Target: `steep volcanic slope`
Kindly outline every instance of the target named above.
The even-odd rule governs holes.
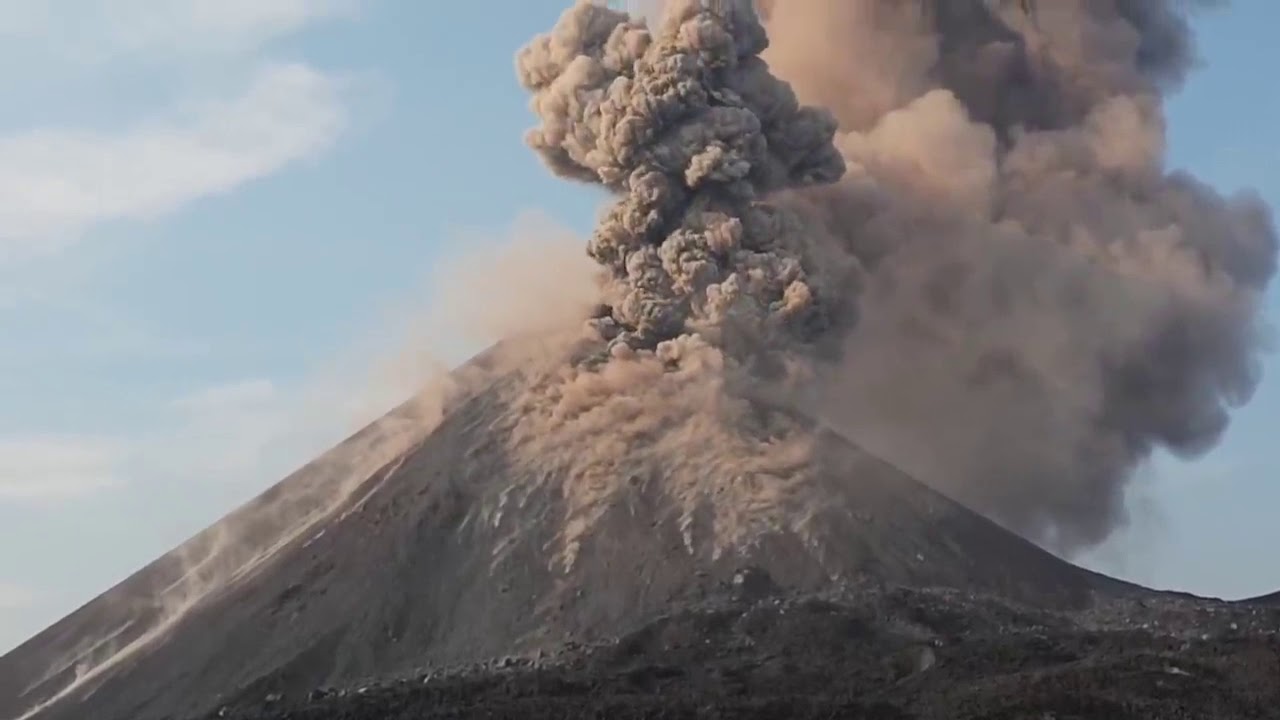
[[[0,718],[19,717],[73,687],[94,687],[102,676],[149,647],[195,607],[204,604],[230,584],[246,581],[308,532],[316,532],[374,472],[429,435],[451,398],[474,382],[479,383],[492,374],[499,354],[492,348],[334,447],[241,507],[0,659]]]
[[[1123,592],[1127,586],[1073,567],[940,496],[833,435],[814,430],[810,489],[825,504],[804,533],[781,528],[726,551],[708,527],[682,522],[657,477],[635,482],[581,538],[576,558],[567,570],[555,549],[564,530],[567,499],[557,491],[521,495],[521,488],[549,487],[514,452],[511,404],[523,393],[524,381],[502,376],[457,402],[433,434],[370,476],[335,512],[249,572],[233,573],[227,587],[214,587],[152,641],[113,661],[107,651],[85,657],[108,665],[38,717],[143,720],[210,710],[223,698],[269,675],[275,686],[298,690],[555,645],[565,640],[606,637],[645,621],[682,599],[694,600],[744,566],[761,566],[786,587],[814,590],[864,573],[889,583],[965,587],[996,592],[1039,604],[1087,604],[1095,592]],[[169,559],[140,573],[0,661],[6,684],[0,716],[18,717],[75,679],[75,661],[59,674],[55,663],[134,619],[122,636],[102,647],[119,649],[164,618],[138,611],[128,599],[149,600],[168,571]],[[281,494],[304,473],[271,492]],[[352,452],[350,442],[330,456]],[[709,477],[709,487],[731,480]]]
[[[146,649],[190,609],[206,601],[232,578],[244,580],[318,518],[341,495],[347,479],[370,465],[387,443],[395,447],[405,441],[397,434],[416,425],[405,416],[410,406],[404,407],[373,424],[236,511],[0,659],[0,717],[18,717],[74,684],[93,686],[98,675],[113,671],[117,664]]]

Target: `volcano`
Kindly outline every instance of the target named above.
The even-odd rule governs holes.
[[[37,717],[136,720],[197,716],[259,684],[294,695],[326,687],[614,637],[753,571],[788,590],[815,592],[843,583],[871,580],[882,585],[964,588],[1046,607],[1088,607],[1098,600],[1143,592],[1137,588],[1073,566],[922,485],[831,432],[804,425],[813,439],[805,492],[823,500],[803,530],[783,527],[761,532],[730,548],[718,547],[705,512],[683,513],[665,492],[663,476],[630,479],[578,539],[579,548],[570,566],[554,549],[563,533],[569,500],[561,493],[526,490],[555,486],[533,474],[513,450],[512,400],[525,383],[487,355],[470,364],[435,429],[419,439],[399,431],[416,423],[419,403],[409,403],[347,440],[238,511],[0,659],[0,716],[18,719],[43,706]],[[343,472],[357,472],[372,457],[381,465],[352,482]],[[704,488],[723,487],[735,478],[707,477]],[[716,503],[713,489],[698,508]]]
[[[652,717],[705,717],[702,687],[739,706],[744,688],[774,688],[773,704],[840,690],[814,717],[864,716],[847,704],[876,696],[913,713],[866,717],[1160,717],[1196,701],[1215,717],[1253,717],[1276,705],[1280,618],[1264,601],[1242,608],[1150,591],[1073,566],[1024,537],[1079,549],[1102,541],[1123,522],[1126,483],[1157,447],[1197,453],[1217,442],[1232,408],[1257,384],[1255,316],[1275,266],[1277,239],[1267,208],[1254,198],[1226,198],[1163,165],[1162,95],[1192,61],[1184,11],[1166,0],[1067,0],[1039,6],[966,0],[780,0],[756,3],[669,0],[658,28],[591,0],[581,0],[517,55],[516,70],[538,122],[526,142],[558,176],[603,187],[611,198],[585,248],[598,270],[596,302],[566,322],[575,330],[506,340],[218,523],[0,660],[0,717],[18,720],[157,720],[175,718],[625,717],[617,707],[534,714],[547,675],[439,687],[420,682],[499,657],[503,668],[572,655],[592,680],[551,676],[552,692],[645,686]],[[677,715],[663,714],[664,681],[696,678],[671,693],[692,698]],[[421,692],[374,691],[387,704],[356,708],[366,689],[410,681]],[[458,709],[458,693],[506,704],[504,711]],[[341,688],[339,706],[291,709],[330,688]],[[1118,676],[1143,696],[1117,697],[1108,684]]]

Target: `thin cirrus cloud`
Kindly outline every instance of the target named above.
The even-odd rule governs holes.
[[[176,398],[172,403],[176,408],[192,413],[203,413],[242,409],[247,406],[259,406],[269,402],[277,396],[277,389],[269,379],[254,379],[240,380],[209,386]]]
[[[146,219],[173,211],[198,198],[227,192],[244,183],[274,173],[290,163],[322,152],[334,142],[345,124],[340,82],[301,64],[286,64],[259,69],[246,92],[234,99],[208,102],[169,118],[145,121],[120,133],[40,127],[0,138],[0,255],[20,255],[54,246],[99,222],[120,219]]]
[[[358,375],[346,375],[346,381],[333,384],[340,375],[323,373],[302,381],[279,385],[267,380],[245,380],[210,386],[174,399],[162,423],[130,437],[135,449],[125,467],[132,483],[142,487],[178,478],[211,491],[222,489],[237,495],[279,480],[311,458],[317,456],[372,418],[352,411],[351,388],[359,388]]]
[[[0,39],[21,52],[37,46],[50,59],[95,64],[128,57],[159,55],[167,58],[247,52],[274,39],[290,34],[312,23],[351,15],[358,10],[360,0],[47,0],[38,3],[30,0],[0,0]]]
[[[67,502],[88,500],[105,491],[129,491],[134,486],[180,477],[187,480],[260,483],[292,469],[291,465],[340,439],[329,421],[319,420],[333,415],[336,398],[317,395],[312,388],[281,390],[268,380],[245,380],[210,386],[176,398],[155,428],[118,437],[90,435],[20,435],[0,437],[0,506],[60,507]]]
[[[0,85],[17,78],[23,88],[40,87],[28,97],[12,98],[30,112],[0,112],[0,310],[45,318],[53,307],[97,306],[60,279],[77,268],[80,254],[58,251],[99,238],[93,232],[105,222],[150,220],[175,214],[203,198],[230,193],[255,180],[324,154],[342,136],[348,117],[347,81],[300,61],[283,60],[269,45],[320,21],[342,17],[358,9],[357,0],[0,0],[0,67]],[[72,435],[0,435],[0,505],[64,502],[134,483],[140,467],[140,438]],[[140,71],[166,80],[155,87],[178,88],[178,96],[86,94],[69,109],[58,98],[79,88],[116,78],[129,85]],[[218,436],[207,405],[194,417],[183,417],[171,435]],[[89,319],[49,315],[48,322],[64,323],[65,336],[82,336]],[[10,343],[11,364],[21,365],[21,354],[39,358],[41,347]],[[104,330],[135,327],[130,318],[109,318]],[[113,336],[93,342],[130,340]]]
[[[89,384],[113,371],[96,364],[106,350],[142,351],[153,360],[157,340],[186,347],[188,329],[154,328],[126,303],[112,304],[94,278],[114,271],[109,244],[127,234],[133,222],[173,217],[201,199],[247,190],[246,185],[322,156],[341,139],[351,115],[354,87],[345,76],[310,65],[297,47],[283,43],[319,22],[350,17],[366,0],[0,0],[0,151],[0,327],[7,329],[1,358],[11,390],[24,391],[26,374],[52,360]],[[0,510],[6,522],[21,517],[30,535],[0,545],[0,568],[22,567],[45,519],[80,527],[104,542],[127,545],[127,534],[111,530],[132,520],[109,515],[144,504],[159,487],[183,493],[190,483],[206,482],[201,502],[227,502],[241,491],[208,487],[208,481],[262,482],[274,478],[342,435],[329,419],[342,398],[327,393],[251,379],[202,389],[154,408],[149,418],[119,421],[112,406],[96,414],[29,420],[25,400],[6,393],[0,436]],[[38,609],[59,597],[81,602],[99,589],[79,576],[87,560],[79,552],[41,541],[38,564],[67,568],[63,579],[40,583],[39,593],[0,577],[0,651],[52,618]],[[174,512],[198,521],[203,515],[175,503]],[[110,392],[127,385],[127,376],[111,379]],[[180,229],[168,234],[173,243],[183,242]]]
[[[224,193],[324,151],[338,139],[346,123],[345,82],[302,62],[279,62],[270,45],[318,22],[352,16],[362,0],[5,0],[0,0],[0,66],[33,68],[20,74],[0,70],[0,82],[23,77],[27,83],[44,76],[40,93],[15,99],[42,121],[0,129],[0,263],[60,248],[104,221],[149,219],[173,212],[200,198]],[[77,87],[115,78],[131,83],[154,74],[169,81],[152,86],[179,88],[183,101],[154,97],[115,101],[109,95],[98,99],[102,109],[77,105],[70,118],[42,115],[41,107],[59,108],[60,89],[77,95]],[[212,92],[206,84],[215,77],[221,89],[240,77],[240,93]],[[132,118],[103,127],[94,117]]]
[[[92,0],[91,5],[107,21],[114,47],[124,49],[158,48],[175,52],[184,52],[235,49],[256,45],[277,36],[290,33],[309,23],[346,15],[357,9],[354,0],[186,0],[158,5],[154,0]]]
[[[38,601],[38,594],[32,589],[25,586],[11,583],[0,582],[0,611],[21,610],[32,606]]]
[[[64,500],[93,493],[117,485],[119,481],[115,474],[116,467],[124,458],[125,452],[122,446],[110,440],[99,438],[71,436],[11,436],[0,438],[0,501],[35,503]]]

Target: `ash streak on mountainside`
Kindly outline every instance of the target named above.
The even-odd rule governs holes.
[[[111,627],[84,638],[61,656],[45,658],[46,666],[17,691],[27,708],[13,720],[29,720],[65,698],[91,695],[98,684],[160,642],[202,604],[266,570],[284,548],[319,538],[333,521],[376,490],[395,469],[395,463],[433,431],[456,400],[515,370],[563,365],[566,335],[574,337],[596,294],[594,268],[580,253],[581,239],[536,215],[523,215],[500,245],[469,243],[464,250],[445,259],[437,269],[429,310],[416,314],[403,353],[374,362],[371,387],[363,389],[373,403],[406,384],[418,387],[409,400],[265,493],[191,539],[146,570],[146,597],[108,592],[102,600],[114,616],[103,622]],[[457,370],[433,373],[442,346],[453,344],[488,346],[503,340],[484,357]]]
[[[299,540],[314,529],[381,468],[426,435],[438,421],[447,394],[458,389],[451,380],[425,390],[401,408],[334,451],[308,465],[283,484],[213,525],[158,561],[152,583],[158,582],[148,597],[113,596],[109,590],[105,601],[117,616],[112,627],[82,641],[66,656],[47,658],[48,667],[17,694],[29,703],[26,710],[12,720],[29,720],[65,698],[91,695],[99,682],[161,640],[203,602],[259,571],[283,548]]]
[[[1171,0],[989,0],[764,0],[758,4],[771,47],[749,2],[665,2],[665,19],[655,32],[623,13],[581,1],[519,55],[518,70],[541,123],[529,141],[558,175],[604,185],[619,195],[590,242],[589,253],[611,273],[605,306],[593,324],[619,362],[679,366],[686,357],[731,385],[727,394],[759,393],[766,379],[785,379],[809,410],[864,446],[1015,530],[1066,553],[1096,544],[1125,522],[1124,492],[1132,473],[1157,447],[1190,456],[1214,445],[1227,425],[1229,409],[1247,401],[1258,379],[1258,306],[1275,267],[1276,239],[1268,208],[1252,196],[1224,198],[1192,177],[1166,171],[1162,95],[1182,81],[1192,57],[1186,9]],[[624,386],[532,433],[580,449],[576,436],[601,434],[587,418],[684,417],[695,382],[645,375],[647,386]],[[593,493],[625,462],[576,449],[568,475],[596,475]],[[721,490],[704,481],[678,493],[705,498]],[[734,402],[712,392],[716,413]],[[535,444],[541,463],[556,449]]]

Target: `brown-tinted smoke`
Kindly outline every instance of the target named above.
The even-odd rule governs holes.
[[[1165,0],[760,0],[757,16],[745,2],[673,0],[656,36],[623,14],[582,1],[522,53],[519,65],[541,123],[530,142],[561,175],[603,184],[620,196],[591,241],[590,252],[615,279],[595,327],[616,344],[639,349],[692,333],[738,356],[754,342],[802,349],[835,341],[842,353],[811,363],[820,381],[806,399],[814,412],[853,440],[1023,534],[1067,552],[1097,544],[1125,521],[1125,489],[1135,469],[1159,447],[1190,456],[1216,444],[1234,407],[1248,400],[1258,380],[1259,304],[1274,271],[1277,240],[1268,208],[1252,195],[1224,197],[1189,175],[1166,168],[1164,96],[1179,85],[1194,59],[1189,22],[1194,3]]]

